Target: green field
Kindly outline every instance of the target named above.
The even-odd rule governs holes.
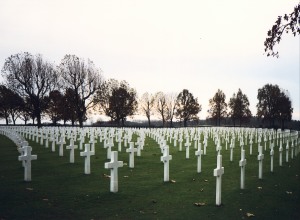
[[[279,168],[278,147],[275,148],[274,165],[274,172],[270,173],[270,160],[269,151],[265,151],[264,174],[262,181],[258,179],[257,145],[254,144],[252,157],[250,156],[248,147],[246,147],[246,189],[240,190],[240,149],[236,143],[233,162],[229,162],[230,152],[223,147],[222,154],[225,171],[222,181],[222,205],[218,207],[215,204],[215,191],[216,179],[213,175],[213,171],[216,167],[216,155],[215,146],[210,138],[206,155],[202,157],[202,173],[196,173],[197,162],[193,146],[190,150],[190,159],[185,159],[185,150],[180,152],[170,144],[170,153],[173,158],[170,162],[170,178],[173,182],[163,183],[163,164],[160,160],[161,153],[157,143],[147,136],[141,157],[135,157],[135,168],[131,169],[128,166],[128,155],[123,147],[118,159],[124,162],[125,166],[119,169],[119,193],[109,193],[109,178],[105,175],[110,175],[110,171],[103,168],[106,161],[106,151],[103,147],[103,143],[96,143],[96,155],[91,157],[91,175],[84,175],[84,159],[78,155],[80,151],[76,149],[74,165],[69,163],[69,150],[64,149],[64,157],[58,157],[58,146],[55,152],[51,152],[51,144],[48,149],[34,142],[29,142],[33,149],[32,153],[37,155],[38,159],[32,162],[32,182],[23,182],[24,173],[23,168],[17,158],[19,154],[14,144],[4,136],[0,136],[0,219],[245,219],[249,218],[258,219],[300,219],[300,155],[286,163],[285,158],[285,150],[283,156],[283,166]],[[203,206],[197,206],[193,203],[204,203]],[[247,217],[250,212],[254,217]]]

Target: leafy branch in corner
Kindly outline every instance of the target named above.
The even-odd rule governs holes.
[[[265,41],[264,43],[265,49],[266,54],[267,52],[267,56],[279,57],[278,51],[274,51],[274,45],[279,44],[282,38],[282,34],[291,32],[295,36],[300,33],[300,4],[296,5],[293,12],[289,14],[285,14],[284,16],[278,16],[277,20],[276,21],[271,30],[269,30],[267,34],[268,36]]]

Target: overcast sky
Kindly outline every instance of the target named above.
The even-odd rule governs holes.
[[[264,56],[264,42],[268,31],[276,21],[277,16],[291,13],[298,0],[220,0],[216,1],[198,0],[193,1],[187,0],[182,1],[169,0],[58,0],[0,0],[0,63],[1,69],[6,58],[13,54],[24,52],[35,54],[40,53],[49,61],[58,65],[65,54],[74,54],[85,59],[91,59],[103,72],[104,77],[128,81],[131,87],[135,88],[140,96],[145,92],[155,93],[159,91],[178,93],[184,89],[188,89],[198,100],[202,107],[200,118],[206,119],[209,99],[220,89],[225,93],[227,102],[239,88],[248,96],[252,113],[256,115],[257,91],[267,83],[276,84],[280,87],[289,91],[292,101],[294,110],[293,119],[300,120],[300,94],[299,90],[300,78],[299,35],[294,38],[291,34],[285,35],[277,48],[279,51],[280,59]]]

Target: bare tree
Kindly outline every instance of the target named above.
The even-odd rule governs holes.
[[[43,60],[42,55],[33,56],[26,52],[13,55],[7,58],[5,62],[4,66],[2,70],[3,76],[5,80],[7,87],[19,94],[21,97],[28,98],[33,107],[33,111],[36,118],[39,128],[41,125],[41,114],[45,108],[43,101],[44,97],[48,95],[50,91],[54,90],[57,87],[58,77],[54,68],[53,65]]]
[[[31,103],[30,104],[30,100],[29,98],[25,98],[24,103],[20,116],[21,120],[23,120],[26,126],[27,124],[27,122],[31,119],[33,119],[34,122],[33,107]]]
[[[143,94],[139,101],[139,108],[141,113],[146,115],[146,116],[148,120],[148,124],[149,128],[151,126],[150,119],[151,115],[153,115],[154,105],[154,100],[155,102],[154,96],[147,92]]]
[[[176,106],[177,94],[175,93],[167,93],[166,96],[167,106],[166,110],[167,108],[167,116],[166,121],[169,121],[170,123],[170,127],[173,127],[173,119],[175,115],[176,111]]]
[[[163,127],[165,127],[166,121],[168,117],[168,110],[166,94],[165,94],[162,92],[157,92],[155,95],[155,109],[159,117],[162,119]]]
[[[65,89],[69,88],[73,89],[75,97],[74,102],[75,100],[76,111],[80,127],[83,127],[83,122],[86,118],[86,114],[88,109],[94,106],[93,97],[96,92],[99,88],[102,83],[103,79],[101,74],[101,70],[97,69],[92,61],[88,59],[87,63],[82,59],[74,55],[65,55],[61,62],[59,66],[59,70],[64,84]]]

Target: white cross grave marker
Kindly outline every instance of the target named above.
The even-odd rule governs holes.
[[[270,149],[270,162],[271,164],[270,169],[272,173],[273,171],[273,163],[274,151],[273,147],[274,149],[274,143],[271,142]]]
[[[279,152],[279,166],[282,166],[282,154],[283,150],[282,143],[282,139],[280,139],[280,143]]]
[[[199,138],[198,136],[195,136],[194,141],[194,149],[197,149],[198,148],[198,144]]]
[[[83,148],[83,144],[85,140],[85,136],[83,132],[81,132],[81,133],[78,140],[80,141],[79,144],[79,149],[82,150]]]
[[[241,168],[241,175],[240,184],[240,188],[243,189],[245,188],[245,168],[247,161],[246,163],[245,155],[245,151],[242,146],[241,153],[241,160],[239,161],[239,165]]]
[[[233,150],[234,146],[233,142],[231,142],[230,147],[230,161],[233,161]]]
[[[214,169],[214,175],[216,178],[216,205],[219,206],[221,205],[221,190],[222,180],[222,176],[224,173],[224,167],[222,167],[222,155],[218,154],[220,155],[217,155],[217,167],[218,168]]]
[[[289,143],[287,140],[286,149],[286,161],[288,164],[289,158]]]
[[[253,152],[252,147],[253,141],[251,136],[250,142],[249,140],[250,148],[250,155],[252,155],[252,150]]]
[[[161,162],[165,163],[164,164],[164,182],[168,182],[169,180],[169,161],[172,160],[172,155],[169,155],[169,147],[167,146],[164,147],[164,153],[162,157],[161,155]]]
[[[134,153],[138,151],[136,150],[138,149],[134,148],[134,144],[133,142],[129,142],[130,147],[126,149],[126,152],[129,153],[129,166],[130,168],[134,168]]]
[[[97,140],[95,140],[94,133],[93,131],[90,136],[90,141],[89,142],[91,145],[91,150],[95,152],[95,143],[97,143]]]
[[[19,156],[24,156],[25,154],[26,149],[25,146],[28,146],[28,143],[23,143],[25,144],[21,145],[22,146],[17,148],[19,153],[22,154]],[[22,162],[22,166],[25,167],[25,165],[26,161],[24,159]]]
[[[40,145],[43,145],[44,133],[43,129],[42,131],[41,129],[40,138]]]
[[[90,174],[90,156],[96,155],[95,154],[95,152],[93,151],[91,151],[90,146],[90,144],[85,144],[85,150],[84,152],[80,152],[80,156],[84,156],[85,158],[85,164],[84,173],[86,174]]]
[[[35,160],[37,159],[37,155],[31,155],[32,147],[28,146],[24,146],[24,155],[19,156],[18,159],[20,161],[25,161],[24,166],[24,181],[31,181],[31,160]]]
[[[107,143],[103,146],[105,147],[103,148],[107,148],[107,159],[112,159],[110,158],[111,156],[111,148],[114,147],[113,138],[108,138],[107,142],[105,141],[107,140],[103,140]]]
[[[190,141],[189,143],[189,137],[188,139],[187,137],[186,142],[184,145],[186,148],[186,159],[189,159],[189,154],[190,150],[189,149],[191,145]]]
[[[174,147],[178,146],[177,145],[177,136],[178,135],[174,134],[173,143]]]
[[[128,139],[128,134],[125,134],[123,138],[124,140],[124,147],[127,147],[127,143],[129,138]]]
[[[45,139],[45,148],[48,148],[49,146],[49,136],[48,131],[47,131],[44,137]]]
[[[294,142],[292,139],[291,143],[292,141],[291,148],[291,159],[295,158],[294,157]]]
[[[66,137],[62,136],[61,135],[60,140],[58,143],[59,145],[59,156],[63,156],[63,145],[66,144],[65,139],[65,138]]]
[[[263,175],[263,162],[264,158],[263,149],[261,145],[260,144],[258,148],[259,150],[259,156],[258,154],[257,158],[259,162],[259,179],[262,179]]]
[[[114,193],[118,192],[118,169],[119,167],[123,167],[123,161],[118,161],[118,152],[116,151],[112,151],[111,154],[111,161],[105,163],[105,167],[106,169],[110,169],[110,192],[114,192]]]
[[[123,133],[119,132],[116,138],[116,140],[118,144],[118,151],[121,152],[122,150],[122,134]]]
[[[197,157],[197,172],[200,173],[201,173],[201,159],[203,152],[202,148],[201,150],[202,146],[201,148],[201,143],[198,144],[198,149],[195,153],[195,154]]]
[[[204,138],[203,142],[204,148],[204,150],[203,154],[206,155],[207,142],[207,138]]]
[[[179,141],[178,139],[179,145],[179,151],[182,151],[182,143],[183,141],[182,134],[179,135]]]
[[[51,147],[52,152],[55,152],[56,140],[56,138],[54,134],[51,134],[50,142],[51,140],[52,142],[52,149]]]
[[[74,145],[74,141],[72,137],[70,140],[70,145],[65,148],[70,150],[70,163],[74,163],[74,150],[78,148],[77,145]]]
[[[136,144],[137,146],[137,156],[141,156],[142,143],[141,142],[140,137],[138,137],[137,140]]]

